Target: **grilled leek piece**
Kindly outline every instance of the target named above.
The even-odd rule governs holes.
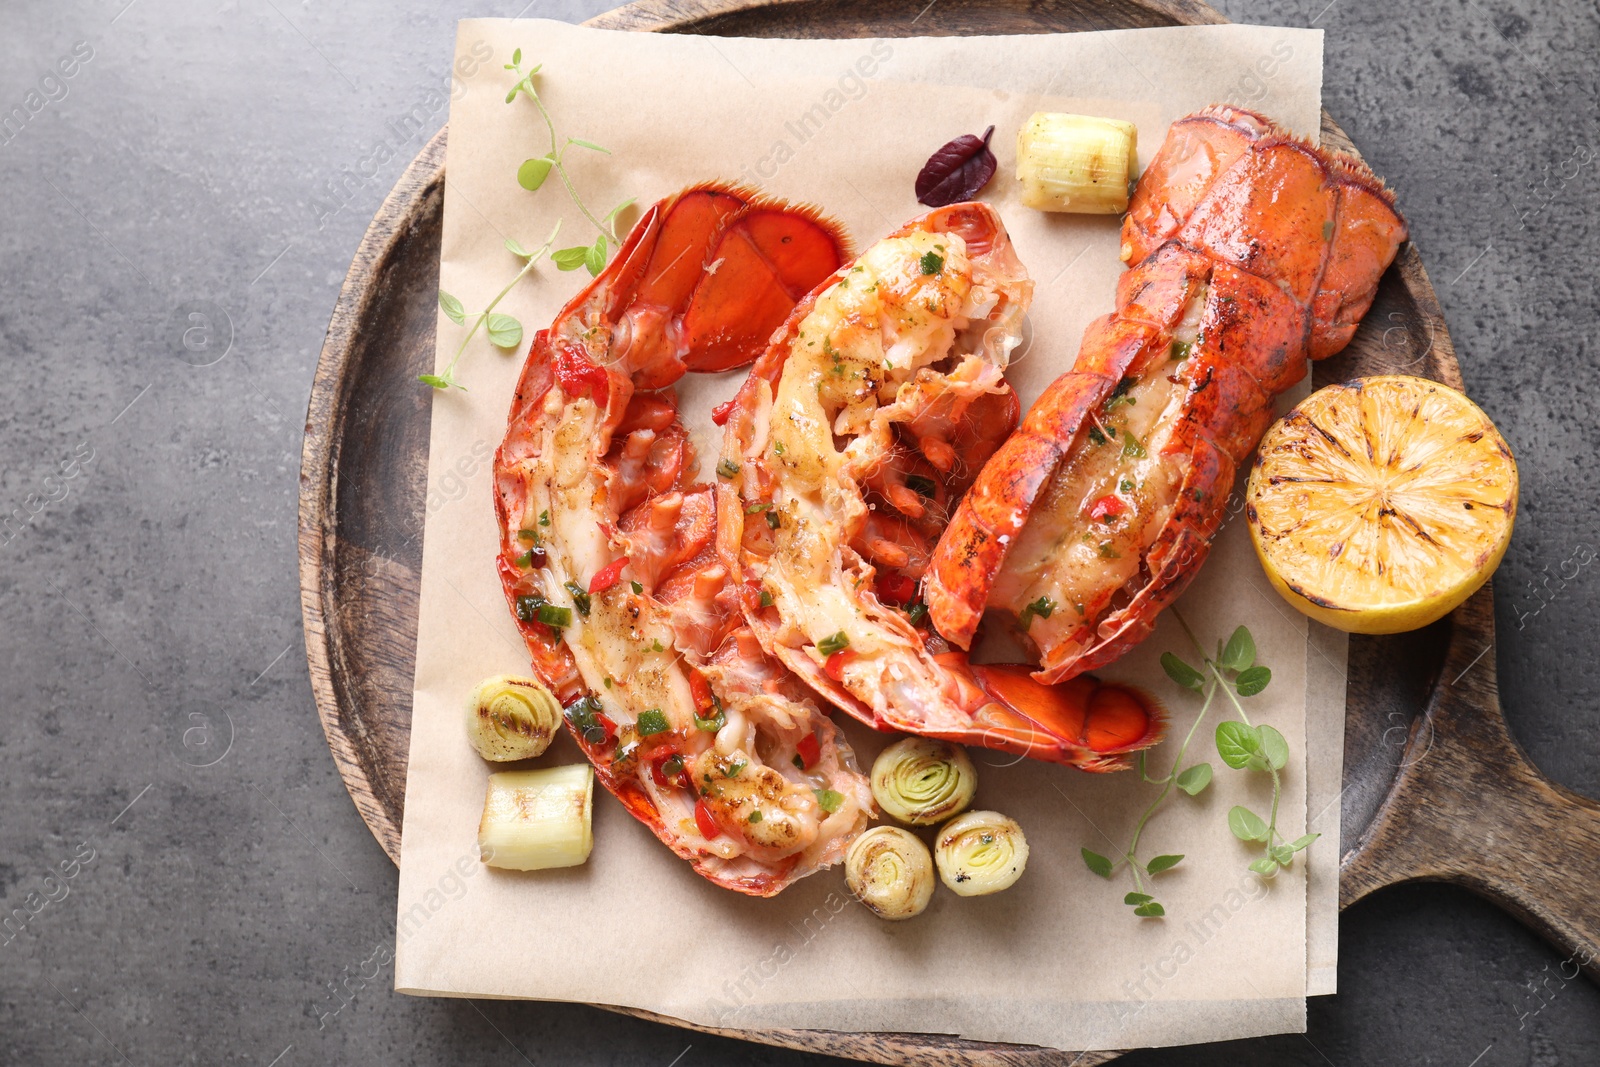
[[[1119,214],[1127,210],[1132,172],[1136,157],[1137,129],[1132,123],[1111,119],[1061,113],[1036,112],[1019,131],[1017,151],[1017,178],[1022,184],[1022,203],[1042,211],[1096,214]]]
[[[541,769],[497,772],[489,776],[485,805],[478,836],[480,858],[487,866],[522,871],[575,866],[584,863],[592,850],[593,769],[588,763]]]

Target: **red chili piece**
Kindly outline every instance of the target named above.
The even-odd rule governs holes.
[[[797,753],[801,760],[803,768],[808,770],[815,766],[821,756],[820,744],[814,732],[803,737],[797,745]]]
[[[713,408],[712,415],[712,420],[714,424],[720,426],[724,425],[731,414],[734,408],[737,398],[732,398],[727,401]]]
[[[668,750],[654,759],[650,766],[652,777],[660,789],[675,788],[686,789],[690,787],[689,777],[682,755],[674,750]]]
[[[917,584],[913,579],[899,574],[885,573],[879,575],[876,582],[877,594],[880,600],[887,603],[906,604],[916,599]]]
[[[704,838],[711,839],[721,836],[721,830],[716,823],[703,799],[697,801],[694,808],[696,826]]]
[[[1089,516],[1092,521],[1106,522],[1123,514],[1127,508],[1126,503],[1118,496],[1108,494],[1095,501],[1089,510]]]
[[[843,668],[848,659],[855,654],[851,650],[845,649],[834,653],[828,657],[824,664],[824,670],[828,677],[837,682],[842,682],[842,674]]]
[[[605,371],[580,352],[567,348],[560,348],[556,358],[556,374],[564,392],[570,397],[591,396],[596,404],[605,405],[609,394],[609,382]]]
[[[693,670],[689,670],[688,675],[692,699],[696,709],[701,718],[711,718],[704,713],[712,709],[714,704],[713,694],[708,682],[700,672]]]
[[[630,562],[628,556],[623,556],[598,571],[591,580],[588,590],[591,594],[603,592],[613,587],[619,582],[622,572]]]

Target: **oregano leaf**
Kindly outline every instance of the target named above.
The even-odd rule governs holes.
[[[448,389],[452,383],[447,379],[441,376],[433,374],[422,374],[418,376],[418,381],[437,389]]]
[[[590,250],[589,246],[575,246],[554,252],[551,257],[552,261],[561,271],[568,271],[576,269],[584,265]]]
[[[602,153],[611,155],[610,150],[592,142],[584,139],[576,138],[569,138],[568,143]]]
[[[1265,689],[1271,680],[1271,672],[1269,668],[1262,666],[1253,666],[1239,673],[1235,681],[1235,688],[1239,695],[1246,697],[1257,695]]]
[[[1294,850],[1285,845],[1274,846],[1269,850],[1272,857],[1280,866],[1287,868],[1292,865]]]
[[[1288,743],[1279,731],[1267,724],[1258,728],[1261,753],[1273,770],[1281,770],[1287,763],[1290,755]]]
[[[1268,833],[1267,824],[1258,816],[1246,808],[1237,805],[1230,809],[1228,816],[1228,825],[1233,834],[1239,839],[1245,841],[1265,840]]]
[[[585,250],[584,264],[591,276],[597,276],[605,268],[607,257],[607,244],[606,237],[602,234],[593,245]]]
[[[1165,913],[1163,906],[1159,903],[1152,900],[1137,907],[1134,912],[1135,915],[1141,917],[1163,917]]]
[[[504,349],[516,348],[520,343],[523,335],[523,325],[515,318],[507,314],[496,313],[488,316],[486,323],[489,339],[494,346]]]
[[[1247,627],[1241,625],[1234,631],[1219,657],[1219,664],[1224,668],[1242,672],[1252,666],[1256,655],[1255,643]]]
[[[1168,870],[1176,866],[1184,858],[1183,854],[1167,854],[1154,857],[1146,864],[1146,871],[1152,875]]]
[[[1288,847],[1293,851],[1299,851],[1304,849],[1321,836],[1319,833],[1310,833],[1303,836],[1290,843]]]
[[[514,238],[507,238],[504,243],[505,246],[512,254],[524,259],[531,258],[531,253],[527,252]]]
[[[1232,769],[1244,769],[1261,750],[1261,736],[1256,728],[1240,721],[1230,720],[1219,724],[1214,735],[1219,756]]]
[[[464,325],[465,309],[457,298],[441,289],[438,294],[439,305],[449,319],[459,325]]]
[[[555,162],[548,156],[527,159],[521,164],[517,172],[517,181],[520,186],[530,192],[536,191],[544,184]]]
[[[636,202],[636,198],[630,197],[620,203],[604,216],[602,221],[609,224],[615,218],[623,211]]]
[[[1203,689],[1204,675],[1171,652],[1164,652],[1160,658],[1161,666],[1170,679],[1182,687],[1197,691]]]
[[[1263,857],[1251,863],[1248,867],[1249,870],[1264,876],[1270,876],[1275,873],[1277,865],[1276,861],[1270,857]]]
[[[1175,784],[1188,795],[1195,796],[1204,790],[1210,783],[1213,777],[1213,769],[1209,763],[1199,763],[1190,767],[1177,776]]]
[[[1109,859],[1085,847],[1080,849],[1081,856],[1090,871],[1104,878],[1110,879],[1112,872],[1112,864]]]
[[[1128,892],[1125,896],[1123,901],[1125,905],[1133,906],[1140,905],[1150,902],[1154,898],[1147,894],[1136,892]]]

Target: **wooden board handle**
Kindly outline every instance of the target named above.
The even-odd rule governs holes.
[[[1457,611],[1443,672],[1425,714],[1414,723],[1397,783],[1355,850],[1346,856],[1341,875],[1341,907],[1347,906],[1381,886],[1407,880],[1436,880],[1462,885],[1500,904],[1557,947],[1568,966],[1600,981],[1600,804],[1542,776],[1511,735],[1500,711],[1492,650],[1493,598],[1487,587]]]

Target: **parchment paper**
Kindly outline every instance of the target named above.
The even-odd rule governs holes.
[[[477,340],[457,373],[468,389],[434,397],[411,753],[402,852],[395,987],[403,992],[583,1001],[645,1008],[706,1025],[928,1031],[1081,1050],[1181,1043],[1304,1030],[1304,995],[1330,986],[1336,946],[1336,864],[1344,660],[1338,641],[1313,648],[1306,621],[1277,600],[1257,566],[1242,522],[1231,518],[1180,610],[1206,642],[1249,623],[1275,680],[1246,710],[1283,732],[1296,756],[1285,776],[1280,825],[1294,837],[1313,813],[1327,835],[1294,870],[1265,883],[1244,869],[1255,853],[1231,837],[1224,816],[1235,802],[1265,813],[1271,791],[1265,775],[1230,771],[1216,759],[1210,732],[1227,711],[1214,708],[1189,752],[1216,765],[1216,782],[1196,800],[1175,794],[1147,828],[1141,853],[1184,852],[1184,863],[1155,880],[1167,919],[1138,921],[1123,903],[1126,874],[1108,884],[1083,867],[1080,846],[1115,855],[1155,791],[1132,774],[1095,776],[978,750],[979,803],[1019,819],[1033,848],[1028,872],[1011,891],[969,900],[941,890],[918,921],[884,924],[851,900],[838,870],[819,873],[771,900],[748,899],[705,883],[604,794],[596,798],[594,855],[579,869],[521,874],[480,867],[474,841],[489,771],[464,740],[461,702],[480,677],[528,665],[496,578],[488,458],[499,441],[523,352],[504,356]],[[544,124],[527,99],[503,103],[514,77],[501,67],[520,46],[561,134],[604,144],[612,155],[568,149],[573,179],[597,214],[630,195],[646,204],[687,183],[718,176],[819,205],[844,223],[861,248],[921,210],[912,180],[928,154],[950,137],[995,124],[1000,173],[983,195],[999,208],[1037,285],[1029,342],[1010,376],[1026,404],[1072,361],[1085,324],[1111,308],[1118,263],[1118,219],[1042,215],[1018,205],[1012,180],[1015,131],[1033,110],[1079,111],[1134,120],[1145,163],[1175,118],[1219,99],[1252,106],[1313,137],[1319,126],[1321,31],[1227,26],[1008,38],[943,38],[795,42],[613,33],[543,21],[476,20],[460,23],[447,171],[440,285],[476,311],[517,271],[504,238],[535,248],[561,218],[559,247],[595,238],[555,178],[531,195],[513,180],[519,162],[549,148]],[[1191,653],[1169,617],[1151,639],[1103,675],[1141,684],[1167,701],[1180,739],[1200,703],[1161,674],[1159,652]],[[532,336],[588,278],[542,266],[501,304]],[[717,452],[707,413],[739,383],[738,374],[685,379],[679,397],[709,469]],[[445,366],[464,332],[440,315],[438,367]],[[887,739],[850,724],[849,735],[866,765]],[[581,759],[563,736],[540,763]],[[1152,761],[1164,773],[1175,747],[1166,744]]]

